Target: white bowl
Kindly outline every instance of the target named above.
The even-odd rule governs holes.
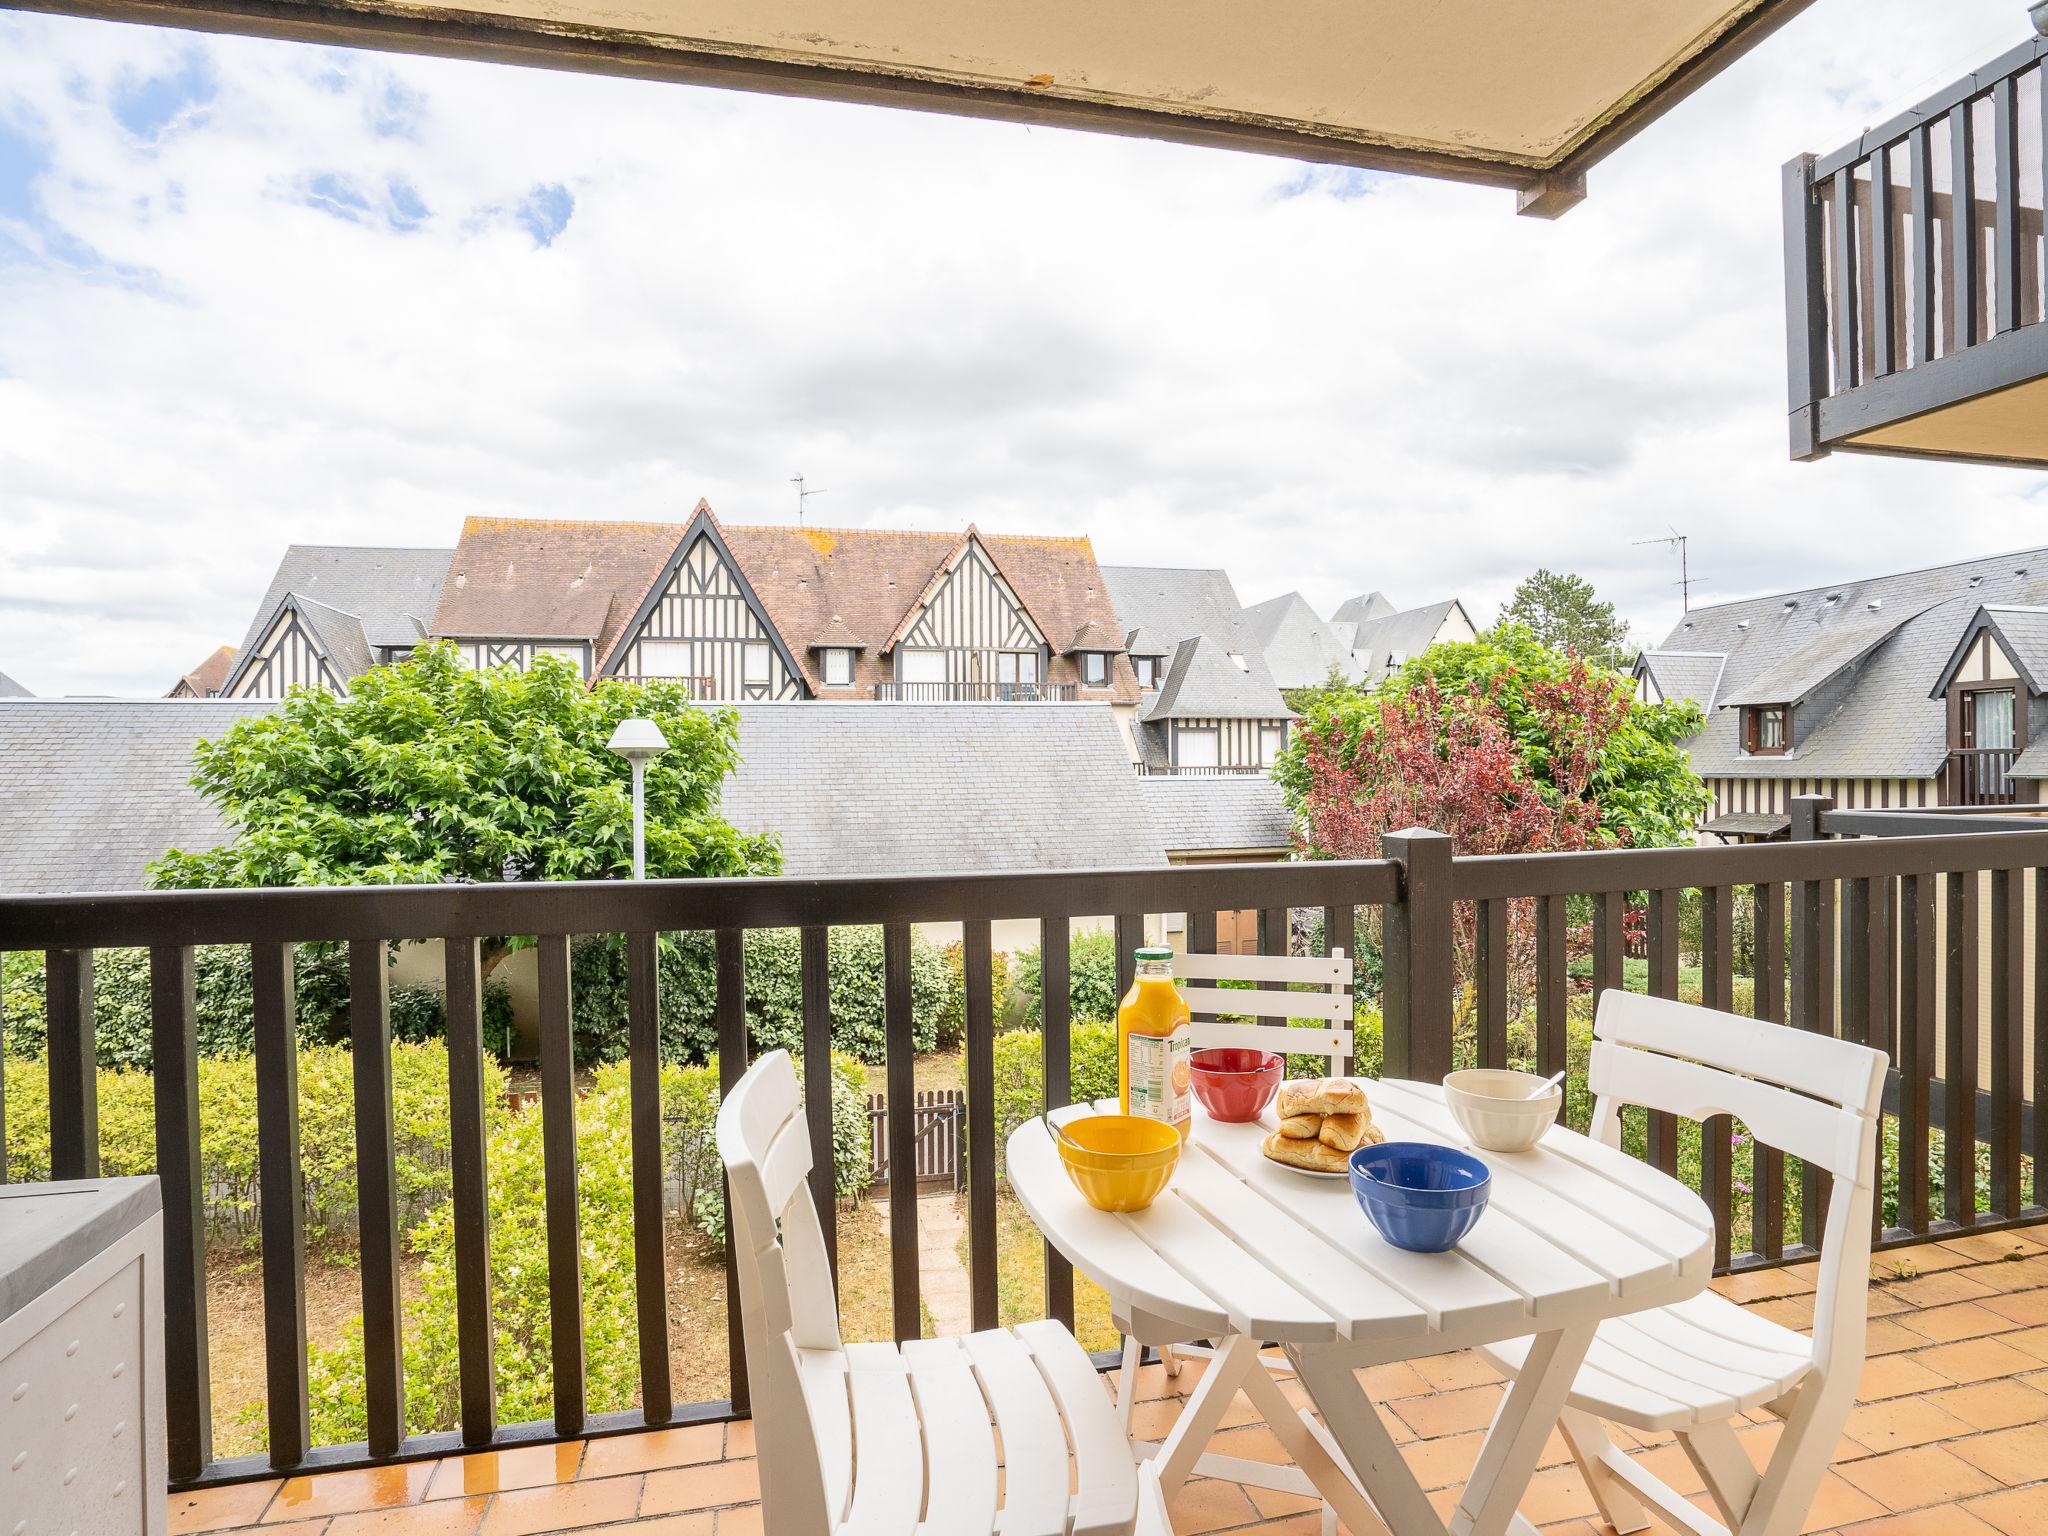
[[[1526,1096],[1544,1083],[1543,1076],[1515,1071],[1478,1069],[1455,1072],[1443,1079],[1446,1102],[1458,1124],[1479,1148],[1497,1152],[1521,1152],[1533,1148],[1556,1119],[1563,1097],[1561,1084],[1532,1099]]]

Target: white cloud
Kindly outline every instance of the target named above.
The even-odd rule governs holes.
[[[1455,593],[1484,616],[1537,563],[1583,571],[1653,635],[1675,616],[1675,560],[1632,539],[1688,531],[1703,599],[1986,552],[2039,539],[2036,475],[1843,458],[1795,466],[1785,449],[1778,169],[1796,150],[1825,150],[2019,40],[2025,17],[2013,0],[1824,0],[1595,172],[1589,202],[1554,225],[1515,219],[1506,193],[1305,169],[1283,161],[937,117],[17,15],[0,20],[0,667],[40,692],[159,692],[214,645],[239,636],[285,542],[448,543],[464,514],[679,516],[703,493],[732,521],[788,518],[796,470],[830,491],[812,515],[838,522],[1090,532],[1105,560],[1227,564],[1248,601],[1298,586],[1322,607],[1362,587],[1417,602]],[[9,199],[9,152],[27,188]]]

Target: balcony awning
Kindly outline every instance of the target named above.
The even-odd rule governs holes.
[[[1521,0],[1047,0],[936,4],[928,0],[476,0],[464,7],[405,0],[25,0],[25,8],[172,26],[643,77],[1136,135],[1513,187],[1530,213],[1555,214],[1582,197],[1585,170],[1810,2],[1802,0],[1583,0],[1538,7]]]

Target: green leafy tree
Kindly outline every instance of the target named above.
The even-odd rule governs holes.
[[[738,762],[735,715],[696,707],[681,682],[604,680],[591,688],[562,657],[537,656],[530,669],[471,669],[446,642],[421,646],[407,661],[363,673],[345,697],[314,689],[295,690],[275,712],[238,721],[217,740],[198,744],[193,783],[236,831],[231,841],[203,853],[172,849],[150,867],[151,882],[161,888],[408,884],[616,878],[631,870],[630,767],[605,745],[619,720],[637,715],[656,720],[671,748],[646,766],[646,870],[654,877],[717,877],[777,872],[781,859],[773,836],[743,834],[719,812],[719,787]],[[486,972],[520,941],[496,938],[485,945]]]
[[[1282,696],[1290,711],[1298,715],[1306,714],[1320,702],[1351,690],[1354,686],[1339,663],[1332,661],[1321,681],[1313,685],[1282,690]]]
[[[1691,702],[1641,703],[1627,678],[1547,646],[1524,625],[1505,623],[1474,641],[1434,645],[1386,678],[1372,694],[1355,690],[1330,695],[1312,707],[1282,753],[1274,774],[1297,818],[1305,816],[1315,787],[1310,748],[1344,751],[1343,743],[1377,738],[1388,698],[1416,701],[1428,693],[1444,700],[1481,699],[1486,714],[1504,728],[1521,756],[1523,770],[1547,800],[1582,796],[1597,809],[1594,845],[1645,847],[1688,845],[1710,800],[1682,744],[1702,727],[1702,713]],[[1587,764],[1584,731],[1575,727],[1591,709],[1558,710],[1557,698],[1597,692],[1608,720]]]
[[[1628,624],[1617,615],[1614,603],[1599,600],[1591,583],[1578,575],[1540,568],[1518,585],[1501,615],[1498,627],[1521,626],[1549,649],[1576,654],[1602,666],[1619,669],[1629,660]]]

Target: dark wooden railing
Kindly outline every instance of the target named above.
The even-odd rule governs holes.
[[[889,702],[952,702],[1005,703],[1074,702],[1078,696],[1078,686],[1071,683],[934,682],[930,683],[885,681],[875,684],[875,699]]]
[[[1383,1071],[1431,1081],[1461,1062],[1581,1071],[1589,991],[1628,984],[1875,1044],[1894,1054],[1898,1154],[1888,1160],[1897,1209],[1878,1240],[1892,1246],[2042,1219],[2048,1117],[2031,1113],[2048,1059],[2048,987],[2027,988],[2028,941],[2048,924],[2048,830],[1987,830],[1895,838],[1804,798],[1788,844],[1452,859],[1448,839],[1425,831],[1388,835],[1381,860],[897,879],[626,882],[0,898],[0,949],[46,953],[51,1149],[56,1177],[91,1177],[98,1165],[92,951],[145,946],[151,954],[158,1171],[164,1183],[170,1474],[181,1485],[388,1461],[742,1415],[747,1407],[738,1307],[728,1270],[729,1400],[677,1405],[671,1378],[659,1062],[657,933],[711,932],[720,1079],[729,1087],[748,1062],[746,929],[798,930],[808,1132],[817,1164],[812,1193],[834,1234],[829,929],[880,926],[890,1166],[919,1166],[913,1039],[912,925],[957,922],[963,931],[965,1180],[972,1324],[987,1328],[999,1317],[993,923],[1021,919],[1038,923],[1044,1095],[1053,1104],[1072,1097],[1071,925],[1085,919],[1113,926],[1122,986],[1151,914],[1186,914],[1190,948],[1214,950],[1219,912],[1258,909],[1261,951],[1285,952],[1302,908],[1320,914],[1323,945],[1380,958]],[[254,957],[267,1455],[216,1460],[212,1451],[193,946],[248,945]],[[350,947],[368,1431],[363,1442],[314,1447],[308,1434],[305,1239],[299,1168],[291,945],[336,940]],[[381,977],[396,937],[445,943],[460,1403],[456,1428],[408,1436],[398,1312],[389,1018]],[[498,1423],[494,1371],[478,951],[480,935],[537,935],[552,1420]],[[625,935],[640,1407],[621,1413],[587,1411],[572,1049],[571,936]],[[1713,1124],[1699,1137],[1663,1116],[1629,1122],[1643,1156],[1694,1181],[1718,1216],[1723,1269],[1793,1262],[1817,1242],[1819,1179],[1755,1148],[1750,1192],[1737,1189],[1738,1128]],[[891,1315],[898,1338],[920,1332],[916,1180],[903,1178],[888,1188]],[[1074,1277],[1049,1249],[1043,1267],[1046,1312],[1072,1322]],[[1981,1200],[1974,1175],[1981,1145],[1989,1177]]]
[[[2018,787],[2009,774],[2018,754],[2014,747],[1954,749],[1950,752],[1944,765],[1943,796],[1948,806],[2009,806],[2018,802]]]
[[[2034,38],[1829,155],[1797,157],[1784,168],[1784,206],[1792,456],[1814,458],[1840,446],[1935,451],[1927,445],[1858,440],[1950,404],[2048,374],[2048,335],[2042,302],[2044,115],[2038,104],[2048,97],[2048,38]],[[1943,456],[2003,459],[2010,454],[1982,443]]]

